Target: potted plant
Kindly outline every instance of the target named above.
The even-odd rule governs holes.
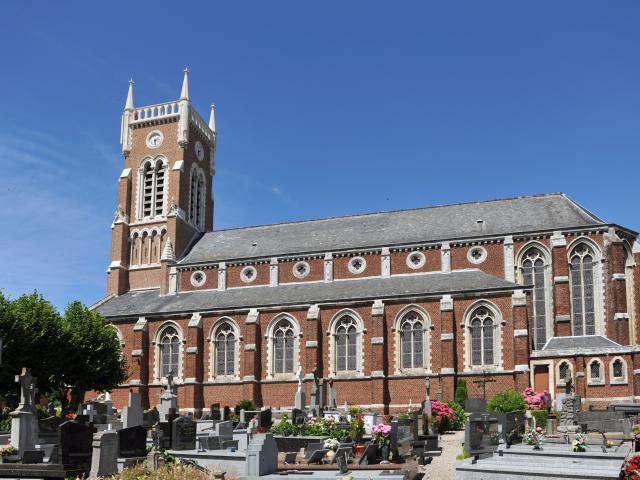
[[[373,442],[377,445],[380,452],[382,461],[387,461],[389,457],[390,449],[390,440],[391,426],[383,423],[383,424],[372,425],[372,430]]]
[[[362,439],[364,435],[365,431],[364,419],[364,415],[361,413],[351,419],[349,433],[351,438],[356,445],[354,447],[354,452],[356,456],[361,456],[364,451],[364,445],[362,445]]]
[[[337,439],[333,438],[329,438],[324,441],[324,449],[328,449],[329,450],[326,455],[329,461],[333,460],[336,451],[339,447],[340,443]]]
[[[640,455],[634,455],[627,459],[623,467],[622,474],[622,478],[625,480],[635,480],[640,478]]]
[[[9,442],[5,445],[0,447],[0,456],[2,459],[2,463],[15,463],[19,461],[18,450],[13,446]]]

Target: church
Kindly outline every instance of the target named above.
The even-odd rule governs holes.
[[[465,379],[470,396],[490,396],[503,389],[547,389],[554,399],[570,383],[586,405],[640,400],[640,281],[637,277],[640,251],[636,232],[600,218],[560,192],[556,193],[222,230],[213,230],[214,191],[217,138],[213,105],[207,123],[191,103],[186,69],[179,100],[136,108],[131,81],[122,117],[121,138],[124,166],[118,181],[118,205],[113,223],[111,259],[107,275],[107,296],[92,306],[117,329],[129,370],[129,381],[111,393],[118,408],[125,404],[129,389],[141,393],[145,407],[157,405],[166,374],[174,373],[181,411],[200,412],[214,402],[233,407],[241,398],[280,408],[293,406],[300,371],[304,373],[304,387],[309,400],[314,371],[322,378],[333,379],[338,405],[347,402],[383,412],[397,412],[424,400],[425,382],[429,379],[432,399],[453,399],[456,382]]]

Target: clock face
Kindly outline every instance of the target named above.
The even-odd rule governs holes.
[[[199,161],[203,160],[204,156],[204,148],[201,142],[197,141],[195,144],[195,152],[198,159]]]
[[[160,146],[163,140],[163,135],[159,132],[152,132],[147,138],[147,143],[150,148],[156,148]]]

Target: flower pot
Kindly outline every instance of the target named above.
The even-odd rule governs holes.
[[[333,459],[335,455],[335,451],[331,450],[329,450],[325,455],[328,461],[331,462]]]
[[[2,460],[2,463],[18,463],[20,460],[20,456],[16,454],[17,455],[5,455],[1,456]]]
[[[384,461],[388,461],[390,452],[390,447],[389,445],[385,445],[380,448],[381,454],[381,460]]]
[[[363,454],[365,450],[366,446],[362,444],[357,444],[353,446],[354,450],[354,456],[357,457],[361,457]]]

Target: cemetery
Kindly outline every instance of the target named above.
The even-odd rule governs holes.
[[[62,418],[55,409],[47,418],[39,418],[36,401],[37,381],[25,367],[15,379],[20,388],[20,404],[11,414],[11,430],[0,434],[0,478],[65,478],[79,476],[93,479],[115,475],[127,469],[132,472],[171,469],[223,478],[279,477],[324,479],[334,477],[397,479],[443,478],[430,476],[430,469],[444,455],[459,454],[443,450],[442,441],[452,430],[464,430],[464,438],[459,442],[460,455],[446,478],[464,479],[509,478],[564,478],[601,479],[632,478],[640,466],[640,439],[640,426],[637,422],[640,404],[612,402],[606,409],[582,409],[581,399],[575,395],[570,383],[554,411],[547,392],[536,393],[530,387],[521,393],[510,390],[498,392],[488,401],[483,398],[466,398],[463,409],[457,403],[431,400],[428,379],[426,383],[424,402],[405,411],[389,415],[347,404],[337,407],[330,382],[317,381],[308,406],[298,390],[290,408],[233,409],[216,403],[197,415],[180,411],[171,373],[154,409],[143,410],[139,395],[131,390],[127,406],[117,413],[108,393],[83,403],[77,413],[66,413]]]

